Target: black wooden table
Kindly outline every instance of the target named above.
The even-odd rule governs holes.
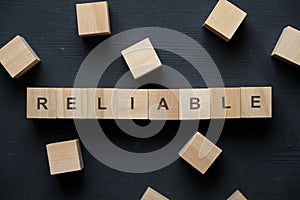
[[[255,0],[235,0],[231,1],[248,13],[246,19],[230,43],[226,43],[201,26],[217,1],[201,0],[178,1],[114,0],[109,1],[111,18],[112,32],[114,34],[133,28],[154,26],[173,29],[188,35],[198,42],[207,50],[218,66],[226,86],[254,86],[273,85],[273,118],[268,120],[264,119],[251,119],[227,120],[221,137],[218,144],[224,151],[207,173],[203,176],[182,160],[178,160],[169,166],[158,171],[144,174],[134,174],[119,172],[100,163],[83,147],[85,167],[84,171],[57,176],[50,176],[45,147],[48,143],[76,138],[78,137],[73,120],[26,120],[26,87],[72,87],[77,71],[86,55],[106,37],[99,37],[83,39],[77,36],[75,5],[76,1],[68,0],[39,1],[35,0],[0,0],[0,47],[17,34],[23,35],[42,59],[42,63],[17,80],[12,80],[1,66],[0,73],[0,101],[1,105],[0,132],[0,199],[79,199],[132,200],[140,198],[147,186],[151,186],[172,199],[184,200],[203,199],[226,199],[235,189],[239,189],[250,199],[272,199],[276,200],[291,199],[300,200],[300,138],[299,134],[300,102],[299,86],[300,82],[300,70],[269,57],[283,28],[289,24],[300,30],[300,0],[271,0],[267,1]],[[142,147],[146,142],[150,149],[167,144],[179,122],[170,122],[164,132],[146,141],[130,137],[117,129],[113,120],[103,124],[109,138],[117,145],[128,150],[137,150],[136,146]],[[120,57],[110,67],[101,83],[108,87],[113,87],[116,80],[129,69]],[[187,65],[185,61],[167,52],[157,51],[162,61],[179,70]],[[202,86],[203,80],[186,66],[185,75],[195,87]],[[209,122],[202,122],[199,127],[200,132],[205,133]]]

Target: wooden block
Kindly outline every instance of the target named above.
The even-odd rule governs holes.
[[[138,90],[132,89],[118,89],[118,119],[148,119],[148,90],[146,89],[136,89]]]
[[[180,119],[183,120],[207,119],[210,119],[210,90],[208,89],[180,89],[179,92],[179,97]]]
[[[109,12],[108,3],[105,1],[101,2],[87,3],[77,4],[76,5],[77,16],[78,32],[79,36],[83,37],[87,36],[104,35],[109,35],[111,34],[110,25]]]
[[[76,171],[83,169],[84,165],[83,163],[81,150],[79,140],[77,139],[73,140],[55,143],[50,144],[46,145],[47,152],[49,165],[50,169],[50,174],[52,175]]]
[[[56,118],[56,114],[57,109],[56,102],[56,88],[27,88],[27,118]]]
[[[228,42],[233,36],[236,31],[246,16],[248,14],[243,11],[228,1],[226,0],[219,0],[219,1],[207,19],[203,25],[206,28],[224,40]]]
[[[300,67],[300,31],[292,27],[288,26],[289,27],[284,28],[278,41],[272,53],[272,56],[294,65]]]
[[[74,88],[57,88],[57,118],[67,119],[80,118],[87,118],[87,91],[86,89]]]
[[[149,92],[149,119],[152,120],[178,120],[179,118],[179,90],[177,89],[150,89]]]
[[[143,40],[126,49],[121,52],[134,78],[137,79],[154,70],[162,66],[162,64],[160,60],[153,47],[149,38],[147,38]]]
[[[238,190],[232,194],[227,200],[247,200],[245,196]]]
[[[117,117],[117,89],[111,88],[90,88],[88,89],[87,90],[87,96],[88,94],[87,101],[87,118],[96,119],[116,119]]]
[[[24,38],[18,35],[0,49],[0,61],[3,66],[13,79],[14,78],[18,78],[28,71],[29,70],[38,63],[40,62],[40,59],[25,40]]]
[[[272,116],[272,87],[242,87],[241,90],[241,118],[271,118]]]
[[[222,150],[205,137],[198,132],[197,132],[182,149],[179,153],[179,156],[189,163],[191,165],[203,174],[205,173],[222,151]]]
[[[169,199],[156,191],[150,187],[148,187],[146,191],[142,197],[141,200],[169,200]]]
[[[240,88],[212,88],[210,89],[211,101],[211,119],[233,118],[240,118]]]

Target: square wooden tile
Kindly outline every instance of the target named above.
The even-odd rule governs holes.
[[[148,90],[146,89],[136,89],[138,90],[132,89],[118,89],[118,119],[148,119]]]
[[[147,38],[133,45],[126,49],[121,52],[134,78],[137,79],[154,70],[159,68],[163,65],[162,64],[160,60],[153,47],[149,38]]]
[[[247,200],[245,196],[238,190],[234,192],[227,200]]]
[[[233,36],[236,31],[246,16],[248,14],[243,11],[228,1],[226,0],[219,0],[218,2],[203,25],[206,28],[214,33],[221,38],[228,42]]]
[[[241,96],[240,92],[240,88],[212,88],[210,89],[211,101],[211,117],[212,119],[233,118],[240,118],[240,100]]]
[[[179,90],[177,89],[149,89],[149,119],[152,120],[178,120],[179,118]]]
[[[87,3],[76,4],[77,17],[78,31],[79,36],[83,37],[87,36],[104,35],[110,35],[111,33],[110,26],[109,11],[108,4],[105,0],[101,2]]]
[[[142,197],[141,200],[170,200],[164,196],[156,191],[150,187],[148,187],[146,191]]]
[[[241,90],[241,118],[271,118],[272,116],[272,87],[242,87]]]
[[[49,118],[53,119],[56,118],[57,113],[56,96],[56,88],[27,88],[27,118]]]
[[[18,35],[0,49],[0,61],[3,66],[13,79],[14,78],[18,78],[21,76],[29,70],[38,63],[40,62],[40,59],[32,49],[23,37],[22,37]]]
[[[199,171],[203,174],[206,172],[220,154],[222,150],[205,137],[201,134],[198,131],[182,149],[179,153],[179,156],[182,158]]]
[[[210,119],[210,90],[208,89],[179,89],[179,99],[180,119],[183,120],[208,119]]]
[[[300,67],[300,31],[292,27],[288,26],[289,27],[284,28],[278,41],[272,53],[272,56],[294,65]]]
[[[50,169],[50,174],[53,175],[69,172],[78,171],[82,169],[83,169],[84,165],[83,163],[81,150],[79,140],[77,139],[73,140],[55,143],[50,144],[46,145],[47,152],[49,165]]]

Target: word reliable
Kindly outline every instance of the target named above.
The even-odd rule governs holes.
[[[139,119],[162,120],[186,120],[209,119],[236,118],[272,118],[272,87],[239,87],[237,88],[218,88],[184,89],[127,89],[105,88],[27,88],[27,118],[51,118],[68,119],[72,118],[85,119]]]

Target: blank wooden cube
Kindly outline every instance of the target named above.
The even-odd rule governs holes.
[[[79,36],[83,37],[88,36],[103,35],[107,35],[111,34],[110,25],[109,12],[108,3],[105,1],[101,2],[87,3],[77,4],[76,3],[77,18],[78,30]]]
[[[18,78],[28,71],[29,70],[38,63],[40,62],[40,59],[25,40],[24,38],[18,35],[0,49],[0,61],[3,66],[13,79],[14,78]]]
[[[272,116],[272,87],[242,87],[241,90],[241,118],[271,118]]]
[[[226,199],[229,200],[247,200],[245,196],[238,190],[236,191],[228,198]]]
[[[210,119],[210,90],[208,89],[180,89],[179,92],[179,97],[180,119],[183,120],[207,119]]]
[[[182,158],[199,171],[203,174],[206,172],[220,154],[222,150],[205,137],[201,134],[197,132],[182,149],[179,153],[179,156]]]
[[[118,119],[148,119],[148,90],[146,89],[118,89]]]
[[[292,27],[289,26],[285,28],[284,29],[272,53],[272,56],[294,65],[300,67],[300,31]]]
[[[56,118],[57,113],[56,98],[56,88],[27,88],[27,118],[52,118],[50,119]]]
[[[80,118],[87,118],[87,91],[86,89],[76,88],[57,88],[57,118],[67,119]]]
[[[240,118],[240,99],[241,97],[240,92],[240,88],[212,88],[210,89],[211,101],[211,117],[212,119],[233,118]]]
[[[177,89],[149,89],[149,119],[152,120],[178,120],[179,118],[179,90]]]
[[[160,60],[153,47],[149,38],[147,38],[143,40],[126,49],[121,52],[134,78],[137,79],[154,70],[162,66],[162,64]]]
[[[150,187],[148,187],[141,199],[142,200],[169,200],[169,199],[156,191]]]
[[[83,169],[84,165],[83,163],[81,150],[79,140],[77,139],[73,140],[55,143],[50,144],[46,145],[47,152],[49,165],[50,169],[50,174],[53,175],[69,172],[78,171],[82,169]]]
[[[96,119],[116,119],[117,117],[117,89],[111,88],[91,88],[87,89],[87,118]]]
[[[228,1],[226,0],[219,0],[219,1],[203,25],[206,28],[211,31],[218,36],[228,42],[233,36],[236,31],[246,16],[248,14],[243,11]]]

